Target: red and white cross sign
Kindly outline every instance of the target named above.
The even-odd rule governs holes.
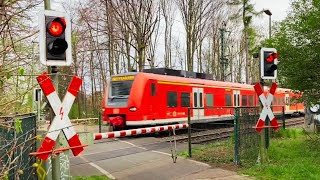
[[[262,87],[261,87],[260,83],[257,83],[254,87],[255,90],[263,106],[263,108],[258,121],[256,125],[256,130],[257,132],[261,132],[263,128],[264,126],[265,128],[265,120],[268,115],[271,123],[271,128],[272,126],[275,130],[279,129],[279,126],[277,120],[274,115],[271,109],[271,103],[277,87],[277,85],[276,83],[272,83],[269,94],[268,94],[267,98],[264,96]]]
[[[43,73],[43,74],[37,77],[37,79],[55,114],[56,115],[53,120],[50,126],[49,130],[40,147],[37,153],[38,158],[45,160],[47,160],[49,156],[49,152],[53,149],[55,142],[61,130],[62,130],[65,136],[72,151],[74,156],[76,156],[81,153],[84,149],[80,141],[79,137],[76,133],[69,119],[68,114],[77,95],[81,86],[82,81],[79,77],[75,76],[73,77],[69,87],[65,96],[62,103],[61,102],[52,82],[47,73]]]

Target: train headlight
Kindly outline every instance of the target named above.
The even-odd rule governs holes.
[[[133,112],[137,111],[137,108],[135,107],[130,107],[129,110]]]

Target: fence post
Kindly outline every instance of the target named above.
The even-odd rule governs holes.
[[[191,147],[191,119],[190,115],[191,117],[190,108],[188,108],[188,149],[189,157],[192,157],[191,150],[192,150]]]
[[[282,124],[284,130],[285,128],[285,108],[283,105],[282,110],[282,121],[283,123]]]
[[[238,129],[239,131],[239,108],[237,107],[235,108],[234,119],[234,137],[235,141],[234,150],[234,157],[235,163],[237,166],[240,162],[239,161],[239,145],[240,137]]]

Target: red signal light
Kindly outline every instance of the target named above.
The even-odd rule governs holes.
[[[58,36],[62,35],[64,31],[66,26],[66,22],[65,22],[64,18],[57,18],[52,21],[52,22],[48,24],[48,30],[49,34],[51,34],[53,36]]]
[[[278,54],[277,53],[273,53],[271,54],[267,57],[266,61],[269,63],[273,62],[274,60],[278,58]]]

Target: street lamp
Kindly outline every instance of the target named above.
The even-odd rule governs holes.
[[[268,15],[269,17],[269,40],[271,37],[271,16],[272,14],[270,10],[266,9],[265,11],[264,9],[264,13]]]

